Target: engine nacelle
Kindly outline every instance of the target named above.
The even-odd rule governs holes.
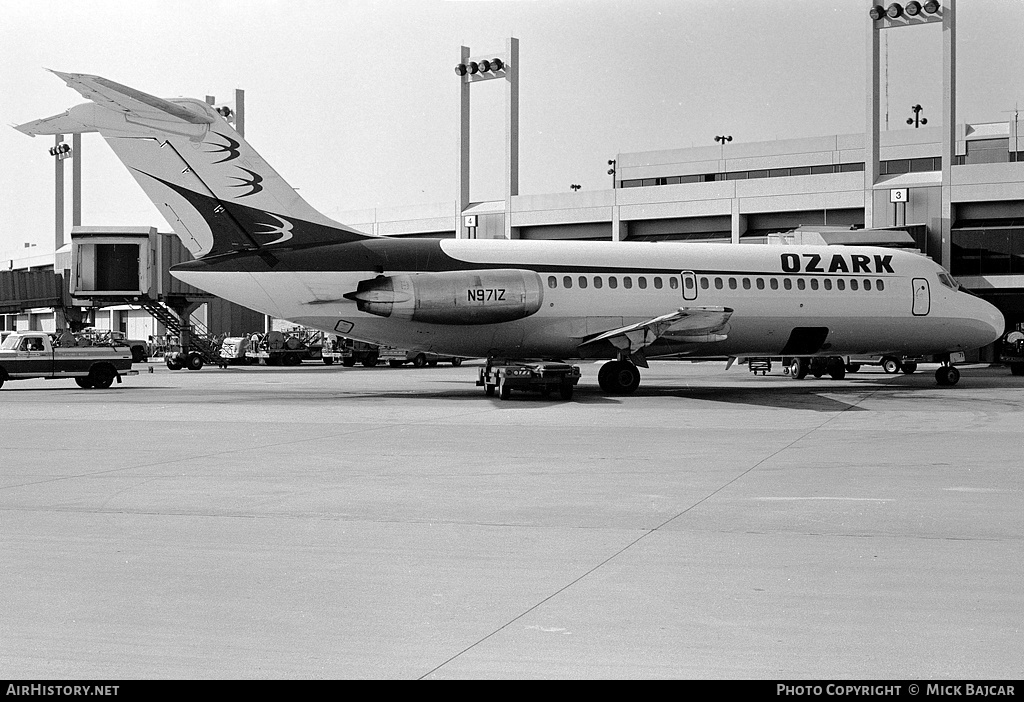
[[[478,325],[513,321],[535,314],[542,305],[543,290],[540,276],[534,271],[515,269],[440,272],[383,276],[360,282],[355,293],[345,294],[346,298],[355,300],[360,311],[384,317],[434,324]]]

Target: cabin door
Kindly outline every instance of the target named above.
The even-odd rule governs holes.
[[[697,296],[697,283],[695,273],[691,271],[685,271],[681,273],[682,291],[683,298],[686,300],[695,300]]]
[[[930,291],[928,281],[923,278],[913,278],[913,307],[912,311],[915,316],[924,316],[928,314],[930,310]]]

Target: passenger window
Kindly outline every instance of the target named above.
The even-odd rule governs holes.
[[[810,281],[810,286],[812,290],[818,290],[819,288],[819,283],[817,279],[812,278]]]
[[[737,280],[731,276],[728,280],[729,287],[732,291],[733,290],[737,289]]]
[[[549,276],[548,279],[548,287],[551,288],[556,288],[557,286],[557,280],[555,276]]]
[[[864,290],[869,292],[872,288],[871,280],[867,279],[863,282],[864,284]]]
[[[702,289],[709,289],[710,285],[709,279],[703,276],[700,280],[700,284]]]
[[[563,279],[563,286],[567,289],[571,289],[572,287],[572,278],[569,276],[564,276]]]
[[[837,289],[841,291],[846,289],[845,288],[845,280],[841,278],[837,279],[836,284]]]
[[[631,289],[632,287],[632,278],[628,276],[626,276],[623,280],[623,287],[626,289]]]
[[[859,285],[857,279],[851,279],[850,284],[850,288],[855,291],[858,290]]]
[[[602,277],[598,276],[596,276],[594,280],[594,287],[599,289],[603,287],[603,281]]]
[[[671,277],[669,280],[669,287],[674,290],[678,289],[679,284],[677,278]],[[692,289],[692,282],[691,287]],[[706,287],[706,285],[703,286]]]
[[[765,284],[764,279],[760,278],[756,279],[756,286],[758,290],[764,290],[765,288]]]
[[[885,290],[884,281],[880,279],[876,281],[876,289],[877,291],[881,291]]]
[[[653,281],[655,289],[662,289],[663,287],[663,283],[662,278],[658,277],[654,277]]]
[[[715,288],[719,290],[723,289],[724,285],[722,278],[718,277],[714,278]]]
[[[769,284],[770,282],[770,288],[773,290],[778,290],[779,288],[778,280],[773,278],[774,279],[770,279]]]
[[[791,290],[792,288],[792,280],[789,278],[787,278],[783,280],[783,285],[786,290]]]
[[[638,280],[638,285],[640,289],[646,289],[647,287],[647,279],[644,277],[639,277]]]
[[[806,286],[806,281],[802,278],[798,278],[797,281],[797,286],[799,290],[804,290]]]
[[[588,279],[584,276],[579,276],[578,281],[578,283],[579,287],[584,289],[588,287]]]
[[[826,278],[823,282],[824,289],[828,291],[832,290],[832,283],[831,279]]]
[[[618,284],[617,278],[613,276],[609,278],[608,283],[610,288],[613,289],[617,288]]]
[[[751,282],[749,278],[744,278],[743,277],[742,282],[743,289],[748,290],[752,289],[751,288]]]

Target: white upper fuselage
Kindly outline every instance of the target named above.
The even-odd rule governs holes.
[[[329,247],[305,270],[285,257],[280,270],[231,272],[218,265],[207,271],[193,263],[188,271],[174,271],[182,281],[280,318],[367,341],[457,355],[566,358],[615,356],[614,349],[580,351],[579,343],[596,334],[685,308],[719,306],[734,310],[719,342],[671,344],[662,339],[646,350],[647,356],[682,353],[695,357],[770,355],[930,354],[972,349],[989,343],[1003,332],[1003,316],[988,303],[951,287],[945,270],[922,255],[881,248],[669,243],[468,240],[441,240],[428,269],[406,270],[382,266],[375,270],[347,270],[344,247]],[[342,297],[375,276],[489,268],[534,270],[540,277],[543,296],[538,310],[525,318],[498,324],[428,324],[361,313],[354,301]],[[809,328],[823,334],[823,343],[811,350],[799,342]],[[383,251],[409,243],[397,240],[379,247]]]

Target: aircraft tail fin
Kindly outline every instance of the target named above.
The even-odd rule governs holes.
[[[220,113],[201,100],[158,98],[98,76],[51,71],[92,102],[74,107],[62,114],[16,126],[18,130],[29,135],[99,132],[126,166],[195,258],[241,251],[271,252],[278,247],[293,248],[358,240],[369,236],[332,220],[313,208],[258,154]]]

